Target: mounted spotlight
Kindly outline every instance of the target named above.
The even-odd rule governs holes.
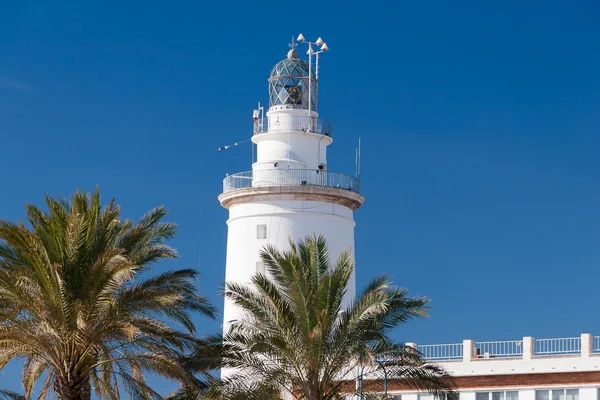
[[[314,118],[312,112],[314,111],[312,107],[312,90],[313,80],[316,82],[319,78],[319,58],[320,54],[329,50],[327,45],[320,36],[315,42],[306,41],[306,40],[303,34],[299,34],[296,40],[299,43],[303,43],[308,45],[308,50],[306,53],[309,57],[308,63],[309,67],[308,84],[308,111],[310,116]],[[315,64],[315,71],[313,74],[312,62],[312,58],[314,55],[316,59]],[[313,46],[320,46],[316,49],[314,49]]]

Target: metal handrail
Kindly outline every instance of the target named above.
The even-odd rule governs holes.
[[[328,136],[331,136],[331,124],[330,122],[320,118],[313,118],[309,116],[283,116],[272,117],[271,123],[268,118],[259,118],[254,123],[254,134],[260,134],[270,132],[284,131],[299,132],[309,132],[316,133]]]
[[[600,353],[600,336],[593,336],[592,343],[592,352],[598,353],[599,351]]]
[[[577,354],[581,352],[581,337],[572,337],[570,338],[561,338],[539,339],[535,339],[534,346],[534,355],[558,355]]]
[[[444,360],[459,360],[463,358],[463,343],[457,343],[453,344],[445,344],[423,345],[418,345],[417,350],[422,354],[424,359],[429,360],[435,360],[439,361]]]
[[[531,337],[526,337],[521,340],[503,341],[493,341],[477,342],[469,340],[462,343],[429,345],[416,345],[425,360],[432,361],[450,361],[462,358],[464,351],[464,346],[469,342],[473,347],[470,359],[506,358],[505,359],[525,357],[525,353],[530,357],[577,356],[587,357],[591,354],[598,355],[600,351],[600,336],[594,336],[586,334],[578,337],[536,339]]]
[[[239,189],[274,186],[311,186],[326,187],[347,190],[356,193],[360,193],[360,182],[358,178],[345,174],[323,170],[301,169],[285,169],[272,169],[242,172],[227,176],[223,182],[223,192],[225,193]]]
[[[515,340],[513,341],[497,341],[479,342],[475,342],[475,358],[501,358],[520,357],[523,353],[523,340]]]

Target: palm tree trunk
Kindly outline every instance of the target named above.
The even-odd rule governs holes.
[[[60,400],[91,400],[91,395],[90,380],[89,375],[82,377],[71,377],[71,379],[64,381],[60,379],[56,382],[55,389],[57,396]]]

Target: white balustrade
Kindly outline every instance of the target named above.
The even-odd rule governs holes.
[[[426,345],[418,345],[418,351],[422,354],[424,359],[431,360],[462,360],[463,356],[463,343],[458,343],[456,344],[448,344]]]
[[[514,341],[497,341],[479,342],[475,342],[475,358],[508,358],[521,357],[523,354],[523,340],[516,340]]]
[[[540,339],[536,339],[534,345],[534,355],[556,355],[581,354],[581,337],[574,337],[572,338],[562,338]]]
[[[537,357],[559,356],[579,356],[583,358],[600,355],[600,336],[593,336],[589,334],[583,334],[579,337],[535,339],[531,337],[526,337],[521,340],[474,342],[466,339],[464,343],[448,344],[418,345],[417,349],[422,354],[424,359],[434,361],[455,361],[463,359],[463,361],[505,358],[520,358],[527,360]]]
[[[592,352],[595,353],[599,353],[600,351],[600,336],[593,336],[592,347]]]

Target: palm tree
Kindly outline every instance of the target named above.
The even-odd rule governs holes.
[[[391,330],[413,318],[426,317],[428,299],[409,295],[405,289],[392,286],[386,276],[377,277],[370,282],[356,300],[346,306],[346,290],[354,268],[349,250],[340,254],[334,266],[330,264],[326,240],[321,236],[312,236],[291,244],[290,251],[281,252],[269,245],[260,253],[268,274],[255,274],[250,286],[227,281],[223,295],[243,311],[243,317],[232,323],[223,340],[224,365],[235,370],[235,374],[224,380],[220,396],[233,399],[242,390],[259,398],[279,398],[277,394],[282,390],[292,393],[297,400],[332,400],[354,391],[357,374],[362,370],[364,376],[380,374],[375,367],[384,361],[389,379],[405,388],[424,391],[445,398],[458,398],[451,379],[443,369],[425,362],[417,351],[394,342],[388,335]],[[381,379],[376,386],[371,378],[371,384],[364,384],[361,394],[366,397],[382,391]]]
[[[93,391],[98,398],[117,399],[125,392],[130,399],[161,398],[147,383],[144,376],[146,372],[183,382],[194,379],[180,363],[181,354],[191,349],[196,342],[192,311],[214,318],[215,311],[212,305],[196,291],[197,273],[189,268],[150,275],[151,268],[160,260],[177,258],[176,251],[164,243],[175,235],[175,224],[162,221],[167,212],[163,206],[151,210],[136,223],[120,218],[120,210],[113,200],[103,208],[97,188],[93,194],[76,191],[69,200],[46,197],[47,212],[31,205],[25,206],[28,224],[0,221],[0,369],[13,359],[23,359],[22,383],[27,399],[31,398],[36,382],[40,381],[39,399],[54,394],[63,400],[89,400]]]

